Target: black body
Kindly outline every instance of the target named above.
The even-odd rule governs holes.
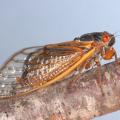
[[[95,32],[91,33],[83,34],[82,36],[74,38],[74,40],[87,41],[100,41],[102,37],[103,33],[102,35],[102,32]]]

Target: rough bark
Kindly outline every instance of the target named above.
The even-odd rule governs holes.
[[[71,78],[74,79],[74,76],[68,78],[62,81],[49,86],[49,87],[44,88],[37,91],[29,95],[25,96],[15,99],[1,100],[0,103],[0,120],[89,120],[97,116],[101,116],[101,115],[115,111],[119,109],[120,109],[120,93],[119,95],[120,89],[120,66],[113,63],[111,63],[103,66],[102,67],[102,84],[100,88],[100,86],[97,82],[98,76],[99,78],[96,68],[91,70],[87,72],[83,75],[79,77],[79,80],[77,80],[71,83]]]

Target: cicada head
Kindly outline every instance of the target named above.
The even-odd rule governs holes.
[[[114,35],[109,33],[105,31],[104,33],[103,31],[102,40],[102,41],[106,47],[110,47],[114,45],[115,41],[115,36]]]
[[[112,46],[114,45],[115,41],[115,36],[114,35],[107,32],[103,32],[102,39],[101,38],[103,45],[103,50],[101,51],[103,59],[107,60],[112,59],[112,58],[115,54],[115,50],[114,49]]]

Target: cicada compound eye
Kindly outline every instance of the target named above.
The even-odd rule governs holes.
[[[109,42],[110,38],[111,37],[107,34],[104,34],[103,37],[103,42],[106,42],[104,43]]]

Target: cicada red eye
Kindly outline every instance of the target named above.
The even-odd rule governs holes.
[[[110,37],[108,37],[110,36],[106,34],[104,35],[103,36],[103,42],[106,42],[104,43],[109,42]]]

